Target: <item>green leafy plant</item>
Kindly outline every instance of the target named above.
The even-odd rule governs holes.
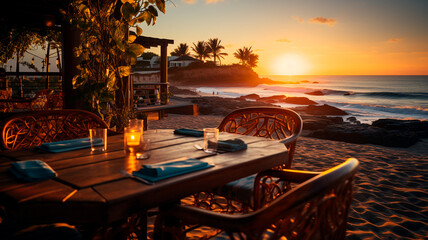
[[[118,130],[122,130],[132,113],[132,107],[126,105],[126,93],[127,89],[126,78],[131,74],[131,66],[137,62],[137,57],[143,53],[144,47],[134,42],[136,38],[142,34],[143,30],[136,24],[145,22],[148,26],[155,24],[158,14],[158,10],[165,13],[165,0],[106,0],[102,1],[94,0],[76,0],[71,2],[67,12],[63,12],[73,26],[77,27],[81,32],[80,36],[81,42],[74,50],[75,56],[81,59],[78,69],[80,73],[73,77],[73,85],[78,95],[87,100],[89,109],[102,117],[105,121]],[[130,34],[131,30],[135,34]]]

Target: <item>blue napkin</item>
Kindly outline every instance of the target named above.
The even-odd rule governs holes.
[[[8,170],[17,178],[26,181],[30,182],[39,181],[55,178],[57,174],[49,165],[44,162],[40,160],[29,160],[25,161],[13,162]]]
[[[149,181],[154,182],[175,176],[183,174],[200,170],[215,166],[196,159],[189,158],[189,159],[178,161],[148,165],[142,165],[142,169],[132,172],[134,176],[142,178]]]
[[[73,139],[60,141],[56,142],[44,143],[36,148],[40,149],[50,152],[54,152],[55,153],[68,151],[91,147],[91,145],[90,138],[81,138],[79,139]],[[101,146],[104,144],[101,138],[96,138],[95,141],[95,145],[97,146]]]
[[[204,136],[204,132],[202,131],[190,129],[180,128],[182,129],[178,129],[174,130],[174,134],[190,136],[198,137],[202,137]]]
[[[230,140],[218,141],[218,144],[217,149],[220,151],[225,151],[229,152],[236,151],[240,150],[247,149],[247,145],[243,140],[239,139],[232,139]]]

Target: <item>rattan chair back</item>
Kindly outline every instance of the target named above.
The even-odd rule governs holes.
[[[2,148],[10,150],[14,150],[26,148],[32,148],[47,142],[51,142],[85,137],[89,137],[89,129],[99,127],[108,128],[107,124],[95,114],[83,110],[73,109],[66,109],[62,110],[31,111],[14,114],[3,120],[0,125],[2,133]]]
[[[297,139],[301,133],[303,125],[303,122],[299,114],[289,109],[277,107],[252,107],[250,108],[245,108],[239,109],[227,115],[222,121],[219,126],[219,131],[239,134],[244,135],[257,136],[272,139],[281,140],[289,150],[289,160],[284,167],[288,169],[291,165],[296,145]]]

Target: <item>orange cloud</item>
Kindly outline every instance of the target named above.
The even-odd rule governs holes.
[[[300,23],[304,23],[304,20],[301,18],[296,16],[292,16],[292,18]]]
[[[183,2],[189,4],[195,4],[196,2],[196,0],[180,0]]]
[[[214,3],[214,4],[219,2],[223,2],[225,0],[206,0],[204,1],[208,4]]]
[[[310,21],[308,22],[313,23],[326,24],[330,26],[332,26],[336,24],[337,22],[336,20],[332,18],[319,17],[315,17],[308,20]]]
[[[388,43],[395,43],[399,42],[403,40],[402,38],[392,38],[388,40]]]
[[[291,40],[284,38],[276,40],[277,42],[290,43],[291,41]]]

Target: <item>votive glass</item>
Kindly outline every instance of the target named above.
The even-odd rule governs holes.
[[[143,139],[142,130],[141,128],[137,128],[125,127],[124,130],[124,149],[126,153],[128,153],[135,154],[140,147],[141,144]]]
[[[205,128],[204,131],[204,151],[208,153],[215,153],[217,150],[218,140],[219,134],[219,130],[216,128]]]

